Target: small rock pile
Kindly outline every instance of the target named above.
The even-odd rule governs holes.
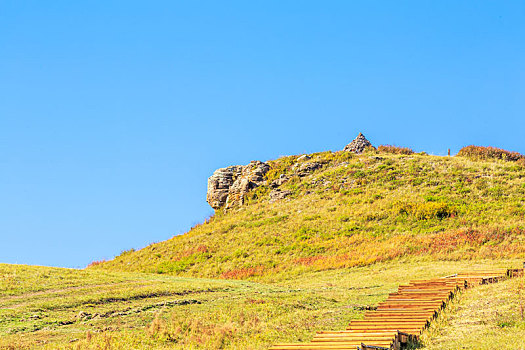
[[[359,133],[359,134],[350,144],[346,145],[343,151],[352,152],[358,154],[360,154],[364,152],[367,148],[372,147],[370,148],[375,148],[366,138],[362,133]]]

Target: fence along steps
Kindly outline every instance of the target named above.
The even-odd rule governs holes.
[[[363,320],[351,321],[346,330],[340,331],[323,331],[316,334],[310,343],[286,343],[273,345],[269,350],[373,350],[397,350],[411,342],[417,341],[422,332],[454,296],[461,290],[478,285],[498,282],[504,279],[523,275],[524,269],[496,269],[465,272],[439,278],[412,281],[405,285],[400,285],[397,292],[389,294],[388,298],[383,302],[379,303],[376,310],[366,312]]]

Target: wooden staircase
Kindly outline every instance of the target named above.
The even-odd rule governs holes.
[[[391,293],[384,302],[379,303],[376,310],[366,312],[363,320],[352,321],[344,331],[328,331],[318,332],[310,343],[286,343],[273,345],[269,350],[348,350],[398,350],[410,343],[417,342],[422,332],[455,295],[462,290],[478,285],[498,282],[504,279],[523,275],[524,269],[495,269],[460,273],[440,278],[412,281],[405,285],[400,285],[396,293]]]

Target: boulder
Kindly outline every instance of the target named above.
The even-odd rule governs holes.
[[[358,154],[359,154],[363,153],[366,149],[370,147],[375,149],[375,148],[366,138],[362,133],[359,133],[359,134],[352,142],[345,146],[346,147],[342,150],[344,151],[351,152]]]
[[[272,191],[271,191],[269,195],[270,197],[270,203],[272,203],[276,201],[281,200],[287,197],[292,194],[292,192],[287,190],[284,190],[276,189]]]
[[[270,168],[269,164],[258,161],[253,161],[245,166],[233,166],[217,169],[208,180],[207,195],[207,201],[213,209],[218,209],[222,207],[230,208],[242,205],[244,200],[244,194],[266,182],[264,177]]]
[[[309,155],[305,154],[297,158],[297,161],[303,161],[310,160],[312,157]]]
[[[298,174],[301,178],[308,175],[316,170],[321,168],[323,164],[316,162],[308,162],[301,164],[298,168]]]
[[[280,186],[285,183],[285,182],[289,180],[289,177],[284,174],[281,174],[278,179],[274,180],[270,185],[270,187],[275,188]]]

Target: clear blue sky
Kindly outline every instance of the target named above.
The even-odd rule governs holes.
[[[525,153],[525,2],[521,1],[170,1],[0,1],[0,262],[82,267],[93,260],[108,259],[129,248],[139,248],[184,232],[213,212],[205,200],[207,179],[217,167],[277,158],[282,155],[341,149],[361,131],[375,144],[394,144],[442,155],[468,144],[491,145]]]

